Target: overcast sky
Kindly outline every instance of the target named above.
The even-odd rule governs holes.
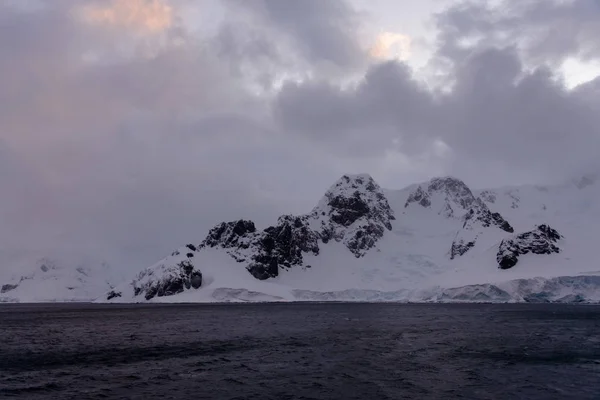
[[[0,0],[0,261],[31,254],[95,254],[131,269],[146,265],[184,243],[201,241],[207,229],[219,221],[247,217],[266,227],[278,214],[308,212],[331,183],[344,173],[369,172],[383,187],[398,188],[439,175],[456,175],[474,187],[556,182],[599,169],[600,137],[600,0],[511,0],[505,1],[391,0]]]

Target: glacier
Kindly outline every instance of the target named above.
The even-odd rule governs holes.
[[[600,181],[594,176],[551,186],[529,185],[472,191],[462,180],[452,177],[436,178],[398,190],[382,189],[369,174],[343,175],[306,215],[282,215],[273,226],[261,230],[250,220],[222,222],[209,231],[206,236],[181,247],[163,259],[127,279],[117,278],[101,267],[86,269],[85,277],[74,269],[55,269],[51,280],[44,271],[9,279],[0,275],[2,290],[0,301],[87,301],[93,299],[97,302],[208,302],[335,301],[400,302],[549,302],[600,303],[600,269],[595,252],[595,225],[600,219],[600,208],[596,200],[600,194]]]

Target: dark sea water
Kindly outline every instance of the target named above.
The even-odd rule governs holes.
[[[516,399],[600,399],[600,307],[559,305],[459,305],[326,304],[158,305],[58,305],[1,305],[0,310],[0,398],[39,399]]]

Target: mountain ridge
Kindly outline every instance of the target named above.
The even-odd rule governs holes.
[[[599,191],[595,181],[587,179],[584,185],[574,182],[561,186],[526,186],[492,189],[472,190],[460,179],[449,176],[436,178],[398,190],[383,190],[369,174],[342,175],[306,215],[280,215],[275,224],[260,231],[250,219],[223,222],[210,229],[204,240],[182,247],[154,265],[142,270],[130,280],[110,288],[97,301],[225,301],[282,301],[305,300],[309,293],[337,293],[339,300],[351,292],[354,299],[383,298],[393,298],[397,301],[443,301],[442,297],[425,296],[426,291],[439,287],[439,293],[455,288],[488,285],[518,280],[553,279],[563,276],[584,276],[588,273],[597,274],[586,263],[585,255],[592,252],[593,246],[585,237],[590,217],[578,215],[577,206],[590,203],[588,213],[600,215],[588,200]],[[573,293],[573,298],[591,301],[600,295],[592,285],[582,285],[588,293]],[[540,233],[540,227],[556,233],[557,239],[549,243],[548,236]],[[512,301],[530,298],[519,293]],[[481,300],[481,294],[473,296],[473,301]]]

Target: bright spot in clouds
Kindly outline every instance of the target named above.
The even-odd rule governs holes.
[[[383,32],[377,36],[374,46],[370,49],[370,54],[373,58],[380,59],[396,59],[405,61],[411,57],[411,39],[409,36],[392,32]]]
[[[574,58],[568,58],[563,63],[561,67],[563,73],[565,77],[567,87],[571,89],[579,85],[590,81],[596,78],[600,77],[600,62],[596,61],[584,61]]]
[[[173,8],[169,6],[165,0],[113,0],[82,7],[82,13],[83,19],[89,23],[94,24],[121,27],[134,30],[140,33],[157,33],[162,32],[170,27],[173,22]]]

